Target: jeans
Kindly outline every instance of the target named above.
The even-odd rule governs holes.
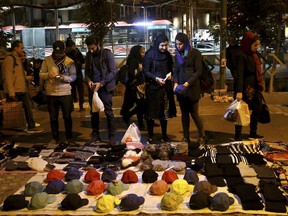
[[[52,138],[58,140],[59,138],[59,124],[58,120],[59,114],[59,110],[61,107],[62,112],[62,116],[64,120],[65,131],[66,139],[71,139],[72,137],[72,119],[71,115],[73,107],[73,102],[72,95],[66,95],[64,96],[47,96],[48,111],[49,113],[50,119],[50,123],[52,134]]]
[[[104,105],[104,111],[107,119],[107,123],[108,135],[109,140],[114,139],[115,139],[115,130],[116,132],[115,125],[115,120],[112,108],[112,100],[113,92],[108,92],[104,89],[99,89],[98,91],[98,95]],[[91,109],[91,122],[92,132],[92,136],[96,137],[97,135],[99,138],[99,112],[93,112],[92,114],[92,101],[94,92],[89,89],[89,102]]]
[[[22,101],[25,114],[26,121],[28,125],[28,129],[36,128],[35,127],[35,122],[33,117],[32,106],[30,96],[28,92],[24,93],[16,93],[17,100]]]

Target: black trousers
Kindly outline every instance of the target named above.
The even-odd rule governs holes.
[[[71,83],[71,88],[72,86],[71,92],[73,97],[73,101],[76,102],[77,102],[77,93],[78,91],[79,103],[79,107],[82,108],[83,108],[84,98],[84,85],[83,78],[76,78],[76,80],[75,81]]]
[[[64,96],[47,96],[47,100],[48,110],[50,118],[50,123],[52,134],[52,138],[58,140],[59,138],[59,123],[58,119],[59,115],[59,109],[61,108],[63,120],[64,120],[66,139],[71,139],[72,137],[72,119],[71,115],[73,107],[73,100],[71,95],[66,95]]]
[[[113,91],[109,92],[108,92],[104,89],[99,89],[98,91],[98,95],[102,102],[103,102],[105,115],[106,115],[107,122],[108,136],[109,140],[114,139],[115,139],[115,133],[116,129],[115,124],[115,120],[112,108],[112,103]],[[89,89],[89,102],[91,109],[91,122],[92,132],[92,136],[99,136],[99,112],[93,112],[92,114],[92,101],[94,92]]]

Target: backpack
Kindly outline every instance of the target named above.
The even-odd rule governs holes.
[[[213,91],[214,79],[212,73],[212,69],[209,68],[205,61],[205,60],[202,59],[202,74],[200,78],[200,84],[201,92],[204,93],[211,93]]]
[[[129,77],[128,78],[129,67],[126,63],[125,65],[121,66],[118,71],[117,74],[116,79],[116,83],[120,82],[125,85],[127,84]]]
[[[200,84],[201,92],[202,94],[207,93],[211,93],[213,91],[214,79],[212,73],[213,66],[212,68],[209,68],[209,67],[203,58],[202,59],[202,73],[200,77]],[[198,53],[197,52],[201,54],[202,53],[198,50],[194,48],[193,47],[192,52]],[[196,53],[194,56],[194,62],[196,58]]]

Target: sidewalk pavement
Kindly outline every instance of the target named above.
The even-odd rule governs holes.
[[[206,133],[208,140],[208,144],[217,144],[231,142],[234,135],[234,124],[222,119],[225,109],[229,106],[230,102],[214,102],[207,93],[200,101],[200,114],[203,120]],[[271,94],[265,93],[264,96],[269,107],[271,115],[271,122],[268,124],[259,124],[258,133],[265,136],[265,140],[270,141],[281,141],[287,143],[288,141],[288,135],[287,131],[288,125],[288,92],[276,92]],[[32,145],[41,143],[46,144],[51,140],[49,117],[46,107],[41,107],[33,110],[35,121],[41,124],[45,131],[39,134],[27,134],[26,132],[17,130],[1,130],[6,139],[16,141],[23,145]],[[73,119],[73,128],[75,140],[77,142],[85,142],[90,139],[90,135],[91,131],[90,126],[90,110],[87,102],[83,105],[86,109],[85,112],[79,112],[75,103],[75,110],[72,115]],[[113,97],[113,104],[116,121],[117,135],[117,141],[120,142],[128,126],[122,120],[120,113],[121,106],[123,102],[123,96],[119,95]],[[174,141],[181,141],[182,137],[181,112],[177,101],[176,100],[177,110],[177,117],[168,120],[168,136]],[[100,134],[103,141],[108,140],[106,126],[106,118],[104,113],[100,113]],[[190,128],[191,134],[191,139],[196,141],[198,136],[196,128],[193,121],[191,120]],[[63,121],[61,115],[59,117],[60,127],[60,137],[65,138]],[[145,144],[147,139],[147,131],[141,131],[142,139],[142,143]],[[156,138],[161,136],[161,127],[155,127],[154,129]],[[244,137],[249,135],[249,127],[243,127]],[[137,123],[135,115],[130,121]]]

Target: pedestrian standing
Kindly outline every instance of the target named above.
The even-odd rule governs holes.
[[[122,115],[124,121],[129,125],[129,120],[132,116],[136,114],[137,116],[139,130],[145,130],[144,120],[145,102],[145,90],[140,88],[145,86],[145,78],[142,69],[142,61],[145,54],[145,47],[138,45],[132,47],[128,56],[127,60],[126,65],[128,65],[128,76],[129,78],[127,82],[125,92],[124,99],[120,114]]]
[[[232,76],[234,80],[234,81],[233,89],[237,88],[235,87],[236,83],[235,79],[235,75],[237,68],[237,57],[238,53],[240,50],[240,46],[237,42],[235,36],[231,35],[229,35],[227,41],[229,45],[226,49],[226,56],[227,62],[226,64],[228,69],[229,69]],[[234,99],[236,96],[236,92],[234,92]]]
[[[259,49],[261,40],[259,36],[255,33],[251,32],[246,32],[243,37],[240,44],[241,50],[237,56],[237,70],[236,70],[234,82],[236,82],[234,91],[236,92],[236,99],[245,101],[248,105],[250,110],[252,110],[250,121],[250,129],[249,138],[263,138],[264,136],[257,134],[257,128],[261,110],[262,106],[262,93],[265,89],[264,79],[262,75],[262,69],[260,60],[258,54],[257,50]],[[235,134],[234,139],[237,141],[242,140],[242,126],[238,125],[235,125]]]
[[[168,50],[168,38],[165,34],[160,34],[155,38],[154,42],[154,46],[147,51],[144,57],[143,62],[143,71],[145,75],[146,83],[146,112],[145,117],[147,121],[148,139],[147,143],[155,143],[154,130],[154,120],[158,119],[160,122],[162,135],[161,138],[161,142],[169,142],[171,141],[167,134],[167,119],[169,118],[176,117],[176,109],[174,97],[172,81],[173,63],[172,57]]]
[[[82,64],[84,64],[85,60],[81,52],[76,46],[75,42],[71,40],[67,40],[66,43],[66,48],[65,50],[66,56],[70,57],[74,62],[75,63],[76,71],[77,76],[75,81],[71,83],[73,100],[75,102],[77,102],[77,93],[78,91],[79,109],[80,112],[85,111],[84,106],[83,108],[84,100],[84,80],[82,70]]]
[[[72,119],[71,115],[73,107],[73,101],[71,93],[71,82],[75,81],[76,77],[76,70],[74,61],[70,58],[65,55],[65,44],[61,41],[58,40],[53,43],[53,50],[52,55],[45,58],[42,64],[40,71],[40,79],[45,81],[44,87],[46,91],[47,97],[47,102],[48,110],[50,118],[50,123],[52,134],[52,139],[49,144],[55,144],[59,142],[59,123],[58,119],[59,115],[59,110],[61,107],[62,115],[64,121],[66,140],[69,141],[72,137]]]
[[[39,133],[45,131],[41,128],[35,126],[35,122],[33,116],[32,106],[31,102],[30,97],[26,83],[26,77],[24,69],[21,58],[24,54],[24,47],[22,41],[17,40],[12,43],[11,48],[11,53],[5,57],[2,67],[3,75],[4,87],[4,91],[6,95],[7,101],[22,101],[26,119],[27,123],[27,133]]]
[[[191,116],[197,128],[198,132],[198,143],[200,146],[205,144],[206,140],[204,128],[202,120],[199,114],[199,101],[201,97],[200,81],[200,77],[202,73],[202,58],[201,53],[197,50],[191,47],[189,40],[186,34],[182,33],[177,33],[175,40],[176,55],[173,80],[174,82],[174,90],[177,96],[177,99],[179,103],[182,115],[181,116],[182,125],[183,131],[183,141],[190,144],[190,120],[189,115]]]
[[[99,39],[92,35],[86,38],[85,42],[88,48],[88,52],[86,56],[85,63],[85,81],[88,86],[89,102],[91,109],[91,116],[92,138],[86,143],[88,144],[101,141],[99,130],[99,112],[92,112],[92,100],[94,92],[98,92],[98,95],[104,105],[104,111],[107,119],[108,137],[110,145],[116,145],[115,128],[115,120],[112,108],[112,98],[116,85],[115,81],[116,75],[116,66],[114,57],[113,53],[109,50],[102,47]]]

